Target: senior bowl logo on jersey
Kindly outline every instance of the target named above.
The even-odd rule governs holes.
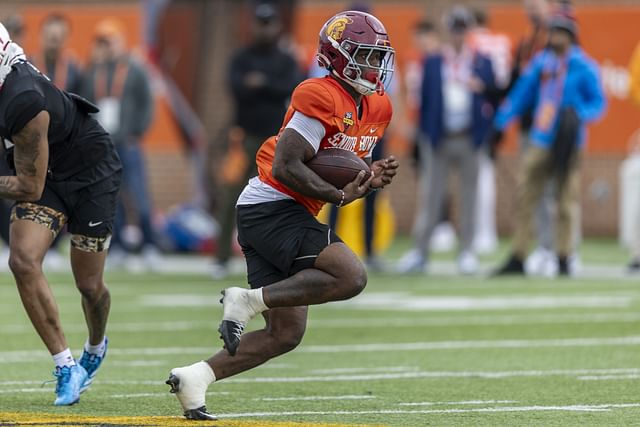
[[[354,125],[353,114],[352,112],[346,112],[344,118],[343,117],[343,122],[345,125],[345,132],[349,126],[353,126]]]
[[[346,28],[346,25],[353,22],[351,18],[343,16],[338,17],[328,25],[326,30],[327,36],[335,40],[341,39],[343,33]]]

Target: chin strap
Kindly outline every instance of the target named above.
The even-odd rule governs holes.
[[[385,89],[384,85],[380,79],[378,79],[376,83],[376,93],[381,96],[384,95],[385,91]]]

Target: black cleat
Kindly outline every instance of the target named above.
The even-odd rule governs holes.
[[[523,260],[513,254],[509,259],[503,266],[496,270],[490,275],[493,277],[499,276],[516,275],[525,275],[524,265]]]
[[[233,356],[236,354],[238,346],[239,346],[244,327],[242,323],[229,320],[222,320],[218,330],[224,343],[224,346],[227,350],[230,355]]]
[[[169,379],[164,383],[170,385],[170,393],[175,393],[179,392],[179,387],[180,381],[178,377],[172,374],[171,373]]]
[[[207,420],[214,421],[218,419],[216,415],[212,414],[207,411],[206,406],[202,406],[196,409],[185,410],[184,415],[186,419],[193,420]]]

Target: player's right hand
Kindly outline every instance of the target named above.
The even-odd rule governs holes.
[[[354,180],[345,186],[342,190],[344,193],[344,201],[343,205],[349,204],[357,199],[362,197],[366,195],[370,188],[370,185],[374,177],[373,172],[368,179],[364,180],[367,171],[361,170],[358,174]]]

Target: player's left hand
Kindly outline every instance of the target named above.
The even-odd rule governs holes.
[[[380,189],[391,183],[397,172],[399,165],[399,163],[393,155],[392,155],[372,163],[370,168],[374,176],[369,187],[375,189]]]

